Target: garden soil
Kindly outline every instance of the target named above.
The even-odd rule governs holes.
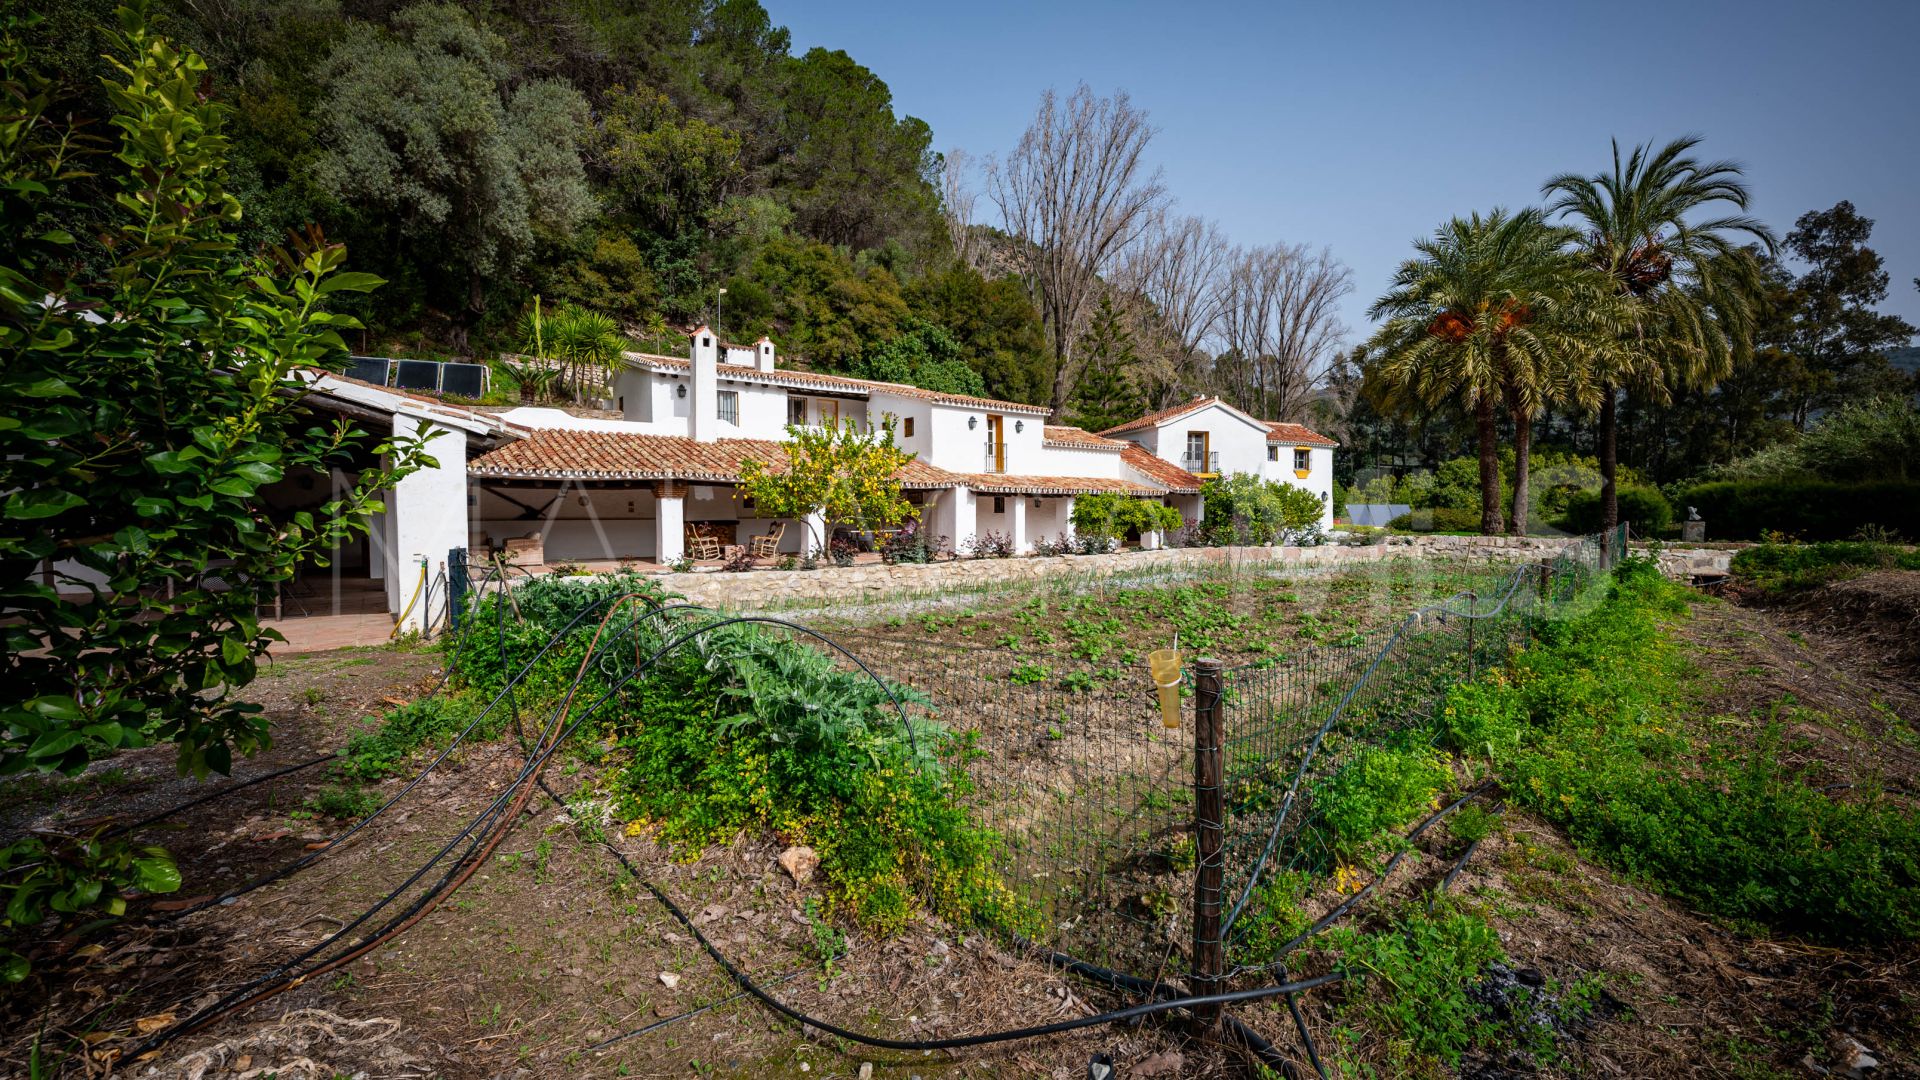
[[[512,777],[519,755],[503,741],[458,753],[426,791],[305,872],[227,905],[176,922],[135,920],[83,945],[66,941],[37,956],[33,980],[0,1002],[0,1075],[28,1075],[33,1045],[65,1075],[240,1077],[613,1076],[1084,1077],[1092,1054],[1111,1054],[1123,1076],[1252,1076],[1243,1051],[1187,1040],[1175,1025],[1155,1022],[947,1054],[871,1051],[792,1024],[745,998],[680,925],[593,841],[611,825],[591,807],[535,802],[488,866],[422,924],[363,959],[177,1041],[147,1062],[96,1059],[332,932],[393,885]],[[1920,1010],[1920,950],[1846,951],[1764,939],[1707,920],[1581,860],[1548,825],[1511,810],[1451,886],[1495,923],[1519,980],[1602,977],[1605,990],[1591,1020],[1559,1033],[1547,1063],[1469,1058],[1461,1076],[1842,1076],[1864,1051],[1880,1062],[1874,1077],[1920,1076],[1914,1019]],[[961,1034],[1057,1020],[1130,1004],[974,934],[926,921],[886,941],[855,934],[831,965],[832,935],[808,916],[811,893],[780,870],[773,841],[749,837],[686,862],[616,829],[613,840],[737,963],[798,1009],[859,1030],[900,1038]],[[1802,706],[1793,742],[1820,784],[1913,783],[1920,704],[1897,608],[1914,597],[1914,574],[1882,585],[1866,577],[1831,590],[1831,609],[1764,610],[1706,602],[1681,629],[1699,656],[1716,715],[1757,724],[1789,693]],[[365,718],[432,687],[437,653],[383,648],[283,659],[250,692],[274,721],[277,746],[237,770],[244,777],[339,746]],[[321,766],[185,813],[152,834],[180,857],[186,896],[210,893],[291,858],[340,827],[301,810],[328,783]],[[112,815],[124,820],[177,802],[201,788],[173,777],[171,757],[157,750],[128,755],[73,782],[10,784],[0,813],[10,835],[26,827],[77,829]],[[1453,862],[1461,847],[1437,827],[1381,888],[1386,898],[1418,902]],[[1301,999],[1306,1022],[1324,1051],[1339,1044],[1341,992],[1333,988]],[[1304,1066],[1305,1057],[1284,1008],[1260,1005],[1235,1012]],[[709,1004],[710,1010],[595,1052],[593,1044]],[[570,763],[552,777],[563,796],[586,779]]]

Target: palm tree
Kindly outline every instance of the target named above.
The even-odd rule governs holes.
[[[1574,234],[1547,225],[1540,211],[1531,209],[1512,215],[1497,209],[1488,215],[1453,219],[1432,238],[1415,243],[1419,255],[1399,267],[1390,290],[1371,307],[1370,317],[1387,319],[1367,345],[1379,357],[1378,374],[1399,400],[1431,408],[1463,398],[1476,423],[1482,496],[1482,533],[1501,532],[1500,479],[1495,423],[1497,408],[1507,405],[1516,428],[1516,480],[1513,506],[1516,530],[1525,531],[1532,414],[1568,391],[1571,372],[1584,367],[1596,324],[1606,329],[1604,291],[1594,287],[1597,278],[1566,253]]]
[[[1750,199],[1738,165],[1727,161],[1702,162],[1691,155],[1701,137],[1677,138],[1655,153],[1650,146],[1636,147],[1623,163],[1617,140],[1612,143],[1613,171],[1585,177],[1564,173],[1545,182],[1549,214],[1573,222],[1583,232],[1576,247],[1587,264],[1608,277],[1626,321],[1612,346],[1594,352],[1586,375],[1599,404],[1598,434],[1604,527],[1618,524],[1616,398],[1621,390],[1644,393],[1662,401],[1677,387],[1709,387],[1730,373],[1733,364],[1750,354],[1754,299],[1763,287],[1759,263],[1742,249],[1742,234],[1773,251],[1775,239],[1761,221],[1741,213],[1689,221],[1724,204],[1744,212]]]
[[[565,366],[576,400],[584,400],[589,390],[600,388],[617,368],[627,344],[615,319],[602,313],[569,305],[561,309],[548,327],[549,341],[555,355]]]

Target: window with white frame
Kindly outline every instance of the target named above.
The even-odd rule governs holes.
[[[790,395],[787,401],[787,423],[794,426],[805,426],[807,422],[808,407],[807,399],[803,397]]]
[[[1269,445],[1267,449],[1267,457],[1269,461],[1279,461],[1279,447],[1274,445]]]
[[[739,424],[739,395],[737,391],[728,391],[724,390],[717,393],[717,414],[720,421],[735,425]]]

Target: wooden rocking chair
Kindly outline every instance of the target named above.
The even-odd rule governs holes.
[[[696,524],[687,526],[687,541],[686,550],[688,555],[697,560],[718,560],[723,558],[723,550],[719,538],[708,532],[701,526]]]
[[[779,553],[779,547],[788,523],[783,521],[777,524],[765,535],[752,537],[749,542],[749,553],[754,560],[776,558]]]

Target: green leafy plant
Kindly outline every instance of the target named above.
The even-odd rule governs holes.
[[[205,62],[155,33],[140,6],[119,9],[106,96],[113,147],[62,121],[76,103],[58,102],[30,62],[18,17],[0,20],[0,110],[9,118],[0,141],[0,395],[8,404],[0,437],[0,600],[8,611],[0,709],[0,773],[79,771],[90,760],[125,748],[172,742],[181,771],[204,777],[270,742],[263,712],[236,699],[277,634],[260,628],[257,607],[303,565],[326,565],[335,546],[364,531],[384,489],[430,459],[419,439],[389,440],[340,421],[323,428],[301,404],[314,372],[345,361],[341,331],[359,324],[328,304],[381,283],[370,274],[340,272],[346,252],[312,232],[263,255],[247,255],[235,247],[241,208],[227,184],[226,106],[205,99]],[[275,511],[259,494],[266,485],[349,461],[367,464],[350,491],[311,510]],[[39,924],[51,892],[28,885],[27,859],[0,875],[15,926]],[[74,857],[130,868],[142,858],[114,842],[93,839],[73,849]],[[103,881],[119,871],[81,868],[76,880]],[[84,201],[96,184],[112,194],[110,200]]]
[[[1477,1040],[1491,1034],[1491,1026],[1467,991],[1487,964],[1504,958],[1498,934],[1482,918],[1441,904],[1431,914],[1414,908],[1377,933],[1339,924],[1325,933],[1324,947],[1338,951],[1337,969],[1348,977],[1341,991],[1343,1017],[1363,1020],[1370,1030],[1388,1033],[1395,1072],[1400,1075],[1430,1071],[1435,1063],[1457,1065],[1463,1052]]]
[[[10,939],[22,928],[39,926],[51,918],[63,920],[88,911],[115,917],[126,911],[122,891],[168,893],[179,889],[181,877],[170,855],[160,847],[138,847],[106,840],[100,831],[85,837],[26,836],[0,849],[0,896],[6,900],[0,911],[0,927]],[[0,943],[0,984],[20,983],[31,969],[25,956]]]
[[[1334,774],[1311,785],[1310,801],[1319,829],[1336,855],[1349,858],[1382,833],[1404,824],[1435,808],[1437,794],[1451,783],[1452,774],[1445,756],[1418,747],[1371,746],[1361,749]]]
[[[1893,568],[1920,571],[1920,551],[1873,540],[1848,540],[1806,544],[1767,543],[1736,552],[1729,569],[1736,578],[1766,593],[1785,594],[1857,576],[1871,570]]]
[[[1266,480],[1250,473],[1236,473],[1206,481],[1201,489],[1204,511],[1200,530],[1207,543],[1253,545],[1318,543],[1321,535],[1319,527],[1326,504],[1314,492],[1289,484]]]
[[[757,511],[764,516],[808,521],[817,515],[823,520],[829,535],[803,538],[803,547],[823,550],[835,525],[859,530],[895,525],[917,517],[918,509],[903,496],[898,475],[914,457],[896,446],[891,416],[868,427],[857,426],[852,420],[820,428],[789,425],[784,449],[787,460],[777,467],[752,459],[742,461],[739,495],[754,500]]]
[[[1015,667],[1009,676],[1009,681],[1015,685],[1028,685],[1043,681],[1049,677],[1050,672],[1046,666],[1036,663],[1025,663]]]
[[[1182,523],[1178,510],[1155,501],[1109,492],[1078,496],[1074,501],[1071,517],[1077,537],[1096,542],[1103,548],[1133,532],[1141,534],[1152,532],[1166,533],[1181,527]]]

